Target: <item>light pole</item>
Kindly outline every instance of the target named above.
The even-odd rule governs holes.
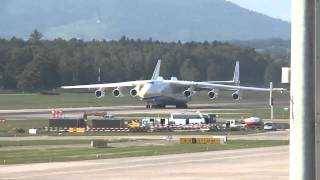
[[[316,113],[315,117],[316,119],[315,126],[316,138],[315,136],[316,142],[315,144],[316,148],[316,171],[316,180],[320,180],[320,171],[319,173],[320,165],[320,4],[319,0],[315,0],[316,13],[315,18],[316,24],[316,50],[316,63],[315,68],[316,66],[315,72],[315,76],[316,92],[315,90],[316,95],[315,96],[316,100],[315,109]]]
[[[290,180],[311,180],[315,179],[315,0],[292,0],[292,19],[291,54],[291,61],[290,106],[291,110],[290,117]]]

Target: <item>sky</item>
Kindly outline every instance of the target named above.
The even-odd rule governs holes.
[[[235,3],[242,7],[259,12],[275,18],[279,18],[287,21],[291,21],[291,0],[227,0]]]

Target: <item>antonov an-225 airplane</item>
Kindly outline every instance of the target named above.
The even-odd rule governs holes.
[[[165,108],[166,105],[173,105],[177,108],[187,108],[187,102],[191,100],[191,97],[200,91],[208,91],[208,98],[213,100],[217,98],[219,90],[226,90],[233,91],[232,96],[233,100],[241,100],[241,90],[259,91],[263,91],[268,92],[272,90],[268,88],[261,88],[240,86],[239,73],[239,61],[236,62],[233,80],[229,81],[213,81],[199,82],[179,80],[175,77],[171,77],[171,80],[166,80],[159,76],[160,70],[161,60],[158,60],[156,67],[150,80],[142,80],[122,82],[115,83],[97,84],[84,85],[66,86],[62,86],[63,89],[96,89],[95,94],[96,98],[101,98],[105,96],[106,89],[112,89],[113,96],[117,97],[121,97],[125,95],[125,94],[129,94],[133,97],[137,97],[146,102],[146,108]]]

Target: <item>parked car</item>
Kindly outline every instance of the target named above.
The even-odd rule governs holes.
[[[273,125],[273,123],[271,122],[266,122],[264,125],[264,130],[274,130]]]

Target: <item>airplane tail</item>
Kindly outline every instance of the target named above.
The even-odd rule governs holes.
[[[240,85],[240,81],[239,66],[239,61],[236,61],[236,64],[234,70],[234,75],[232,80],[226,81],[205,81],[209,83],[214,83],[229,84]]]
[[[153,74],[151,78],[151,80],[157,80],[159,76],[161,63],[161,59],[159,59],[154,70]]]
[[[240,80],[239,65],[239,61],[236,61],[236,63],[234,71],[233,81],[235,85],[240,85]]]

